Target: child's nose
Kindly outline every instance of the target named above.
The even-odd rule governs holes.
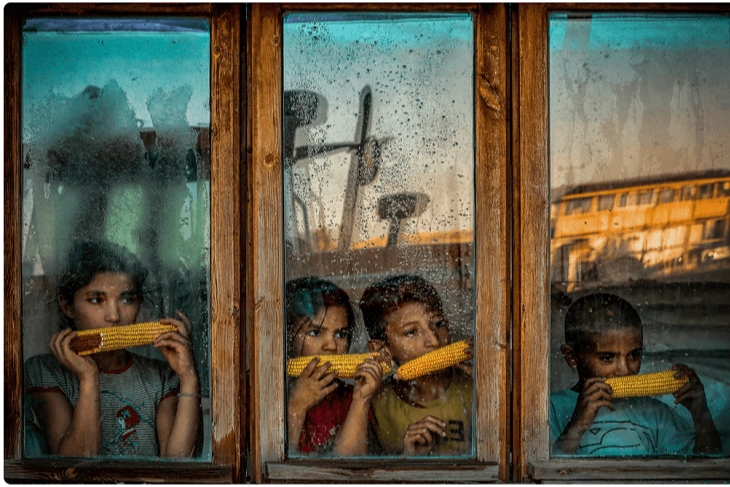
[[[326,351],[336,351],[337,347],[337,345],[334,336],[330,335],[326,335],[325,340],[323,346],[323,350]]]
[[[119,321],[119,317],[120,315],[117,303],[113,301],[109,301],[105,309],[105,320],[108,322],[115,323]]]
[[[433,348],[439,348],[439,338],[434,328],[429,328],[425,335],[425,346]]]
[[[620,358],[617,363],[617,375],[622,376],[629,375],[630,370],[626,358]]]

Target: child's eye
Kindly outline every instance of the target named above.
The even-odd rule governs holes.
[[[638,349],[631,351],[628,356],[632,359],[640,359],[642,356],[643,350],[641,349]]]
[[[448,322],[444,319],[439,319],[434,325],[434,327],[439,328],[443,328],[448,326]]]
[[[347,339],[349,336],[350,335],[349,330],[338,330],[335,334],[335,338],[340,339]]]
[[[137,297],[135,296],[126,296],[121,299],[123,304],[133,305],[137,303]]]
[[[414,329],[409,329],[404,332],[404,335],[408,337],[412,337],[416,335],[416,330]]]
[[[102,298],[100,297],[92,297],[87,300],[87,301],[92,304],[101,304],[102,300]]]
[[[320,330],[315,329],[311,329],[307,331],[307,335],[312,337],[316,337],[320,335]]]
[[[598,356],[599,360],[600,360],[604,362],[610,362],[613,360],[614,356],[613,354],[601,354]]]

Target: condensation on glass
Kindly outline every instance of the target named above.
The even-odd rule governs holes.
[[[397,311],[424,327],[403,331],[415,345],[396,344],[387,330],[388,346],[409,353],[400,358],[400,363],[446,343],[465,339],[474,335],[474,169],[473,20],[468,14],[407,14],[295,13],[284,17],[284,141],[283,152],[287,358],[315,353],[361,353],[386,341],[372,342],[364,321],[377,322],[368,316],[383,316],[388,331]],[[435,375],[433,385],[423,379],[393,388],[394,377],[386,376],[370,406],[356,433],[347,434],[344,425],[349,414],[356,419],[359,385],[346,378],[333,394],[301,378],[290,377],[287,396],[288,456],[403,455],[404,431],[424,418],[417,407],[442,401],[443,438],[414,448],[416,456],[473,456],[473,378],[453,368]],[[376,305],[365,289],[377,285],[389,286],[392,294],[415,288],[414,295],[399,305],[391,294]],[[429,389],[434,401],[413,406],[405,396],[419,387]],[[433,289],[443,305],[424,299]],[[361,301],[373,305],[371,315],[360,310]],[[339,442],[355,442],[362,448],[348,449]],[[433,392],[445,384],[450,388],[444,393]],[[378,384],[362,380],[373,390]],[[354,311],[349,322],[347,307]]]
[[[556,442],[574,411],[577,393],[567,391],[589,375],[620,375],[661,371],[680,363],[693,368],[704,387],[707,405],[723,446],[714,453],[727,456],[730,452],[730,178],[730,20],[727,16],[648,14],[559,14],[550,15],[549,94],[551,210],[550,242],[551,326],[551,441],[553,455],[570,454],[592,456],[657,455],[690,455],[699,453],[675,429],[712,437],[711,426],[694,423],[687,407],[675,405],[673,395],[656,396],[651,400],[612,400],[617,410],[632,407],[635,411],[621,416],[602,407],[577,450],[563,450]],[[594,319],[584,313],[580,324],[567,314],[572,305],[576,311],[598,293],[618,296],[637,312],[642,326],[637,339],[640,350],[632,355],[619,347],[635,350],[636,340],[596,342],[637,324],[605,298],[594,300],[591,311],[603,317]],[[565,326],[586,331],[589,323],[624,319],[633,324],[600,330],[581,340],[565,336]],[[570,339],[590,352],[576,358],[573,371],[560,348]],[[602,364],[588,366],[591,352],[617,352],[592,356]],[[641,440],[634,435],[642,427],[649,433]],[[616,427],[617,435],[604,435],[608,426]],[[621,417],[633,425],[618,424]]]
[[[99,307],[113,300],[120,316],[93,317],[91,326],[128,324],[130,301],[136,323],[154,321],[183,312],[191,322],[190,334],[202,399],[202,421],[195,459],[210,459],[209,343],[210,231],[210,54],[210,29],[207,20],[87,19],[43,18],[26,20],[23,28],[22,115],[22,301],[23,353],[26,360],[48,353],[52,336],[69,323],[58,302],[61,288],[76,292],[106,272],[131,276],[130,266],[140,265],[148,274],[142,285],[139,273],[123,286],[142,296],[116,295],[114,290],[100,285],[104,295],[87,298],[86,305]],[[161,402],[160,394],[174,394],[174,380],[167,377],[162,386],[146,376],[117,389],[100,392],[114,395],[121,406],[110,423],[103,420],[102,456],[155,455],[154,430],[142,427],[156,424],[154,410],[145,409],[137,390],[141,384],[155,390],[154,404]],[[40,418],[32,393],[25,397],[25,457],[47,456],[50,452],[44,418]],[[56,378],[30,378],[26,361],[26,389],[32,385],[66,390],[43,382],[66,380],[69,369],[55,369]],[[161,352],[149,345],[132,349],[139,356],[165,361]],[[85,269],[71,285],[62,275],[72,265]],[[73,293],[74,325],[79,326],[80,303]],[[81,241],[90,242],[86,253],[70,257]],[[158,368],[141,366],[149,372]]]

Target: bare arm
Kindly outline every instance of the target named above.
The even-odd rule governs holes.
[[[165,457],[186,458],[192,457],[196,446],[201,419],[200,410],[199,381],[194,361],[191,343],[188,337],[188,330],[189,320],[182,313],[178,312],[183,321],[167,318],[160,321],[164,323],[175,324],[179,330],[160,335],[154,342],[154,346],[161,351],[172,368],[180,379],[180,392],[179,397],[168,397],[162,400],[157,409],[156,427],[161,456]]]
[[[79,393],[75,408],[61,392],[46,392],[34,394],[38,401],[37,412],[51,452],[58,455],[88,457],[98,455],[101,450],[101,434],[99,380],[99,371],[92,359],[88,357],[81,357],[70,349],[70,341],[77,334],[68,328],[55,334],[49,345],[52,352],[61,365],[75,374],[79,381]]]
[[[695,431],[695,440],[694,453],[703,454],[722,453],[722,444],[719,433],[715,425],[708,407],[703,385],[693,369],[682,364],[677,364],[672,368],[676,371],[675,378],[688,377],[689,381],[680,388],[674,395],[676,404],[680,404],[687,408],[693,420]]]
[[[612,410],[614,409],[610,401],[611,391],[610,386],[604,382],[603,378],[591,378],[586,381],[579,395],[573,415],[568,424],[556,441],[553,447],[553,453],[562,454],[573,454],[577,452],[582,438],[585,433],[592,425],[600,408],[607,407]]]
[[[356,382],[353,392],[353,399],[346,420],[335,438],[333,451],[334,455],[343,456],[366,455],[368,451],[368,416],[372,399],[380,388],[382,377],[382,367],[376,360],[369,360],[358,366],[354,377]]]

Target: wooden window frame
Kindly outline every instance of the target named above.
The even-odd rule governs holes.
[[[241,392],[245,390],[245,374],[241,373],[241,354],[243,339],[239,306],[245,293],[241,286],[244,257],[241,252],[246,227],[241,213],[245,172],[240,170],[242,157],[241,152],[245,106],[241,91],[241,14],[239,5],[192,4],[165,5],[161,4],[97,4],[6,5],[4,18],[5,34],[5,262],[4,318],[5,332],[4,364],[5,392],[5,422],[4,475],[6,481],[141,482],[171,482],[216,483],[241,481],[245,464],[241,459],[245,446],[245,405]],[[22,409],[23,385],[21,333],[21,249],[20,245],[21,177],[21,70],[22,20],[28,16],[145,16],[204,17],[210,21],[211,67],[211,207],[210,224],[211,372],[212,458],[210,462],[148,461],[119,461],[67,458],[39,459],[27,460],[23,458],[23,418]]]
[[[568,11],[599,12],[657,12],[728,13],[728,7],[714,5],[536,4],[520,4],[515,25],[513,59],[515,110],[513,119],[515,175],[514,246],[514,313],[515,333],[513,363],[513,480],[518,481],[552,481],[565,482],[645,480],[657,481],[678,480],[726,480],[730,471],[730,458],[624,459],[588,459],[550,458],[549,427],[549,322],[549,222],[548,55],[548,17],[551,12]]]
[[[250,159],[249,172],[250,217],[248,258],[250,395],[250,461],[252,482],[316,481],[421,482],[446,481],[506,481],[509,477],[509,307],[510,303],[509,272],[509,219],[508,122],[510,110],[508,67],[508,25],[505,5],[342,5],[292,5],[252,4],[249,18],[249,128]],[[292,10],[321,11],[333,10],[466,12],[474,15],[475,45],[476,228],[476,326],[475,359],[476,402],[475,457],[469,461],[384,459],[370,460],[289,460],[286,456],[285,437],[283,281],[282,93],[282,14]]]

